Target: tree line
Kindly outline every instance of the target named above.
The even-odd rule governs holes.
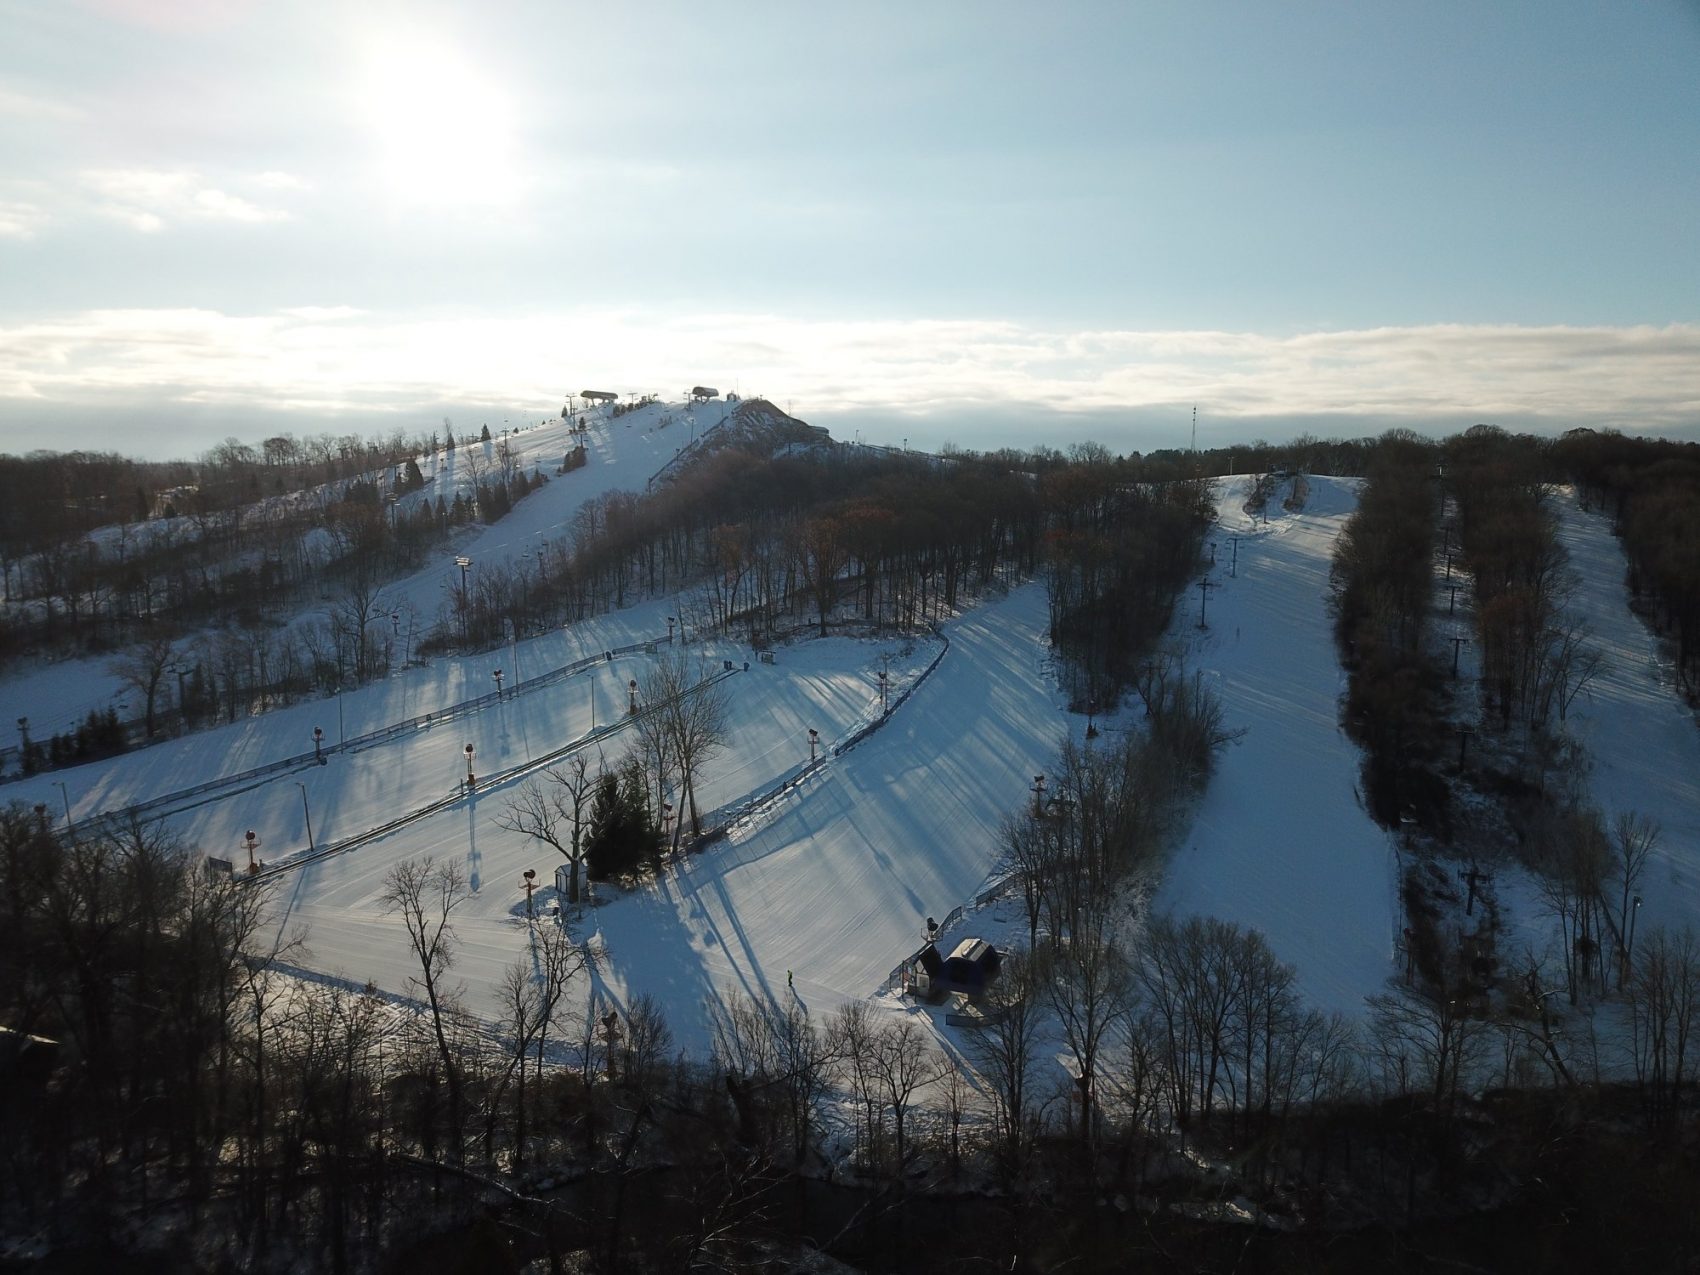
[[[1672,640],[1676,677],[1691,700],[1700,688],[1700,548],[1700,445],[1672,440],[1628,437],[1607,431],[1575,430],[1552,445],[1552,464],[1574,482],[1585,505],[1600,508],[1610,515],[1630,564],[1629,585],[1633,605]]]
[[[406,1000],[296,972],[312,936],[277,931],[277,903],[264,888],[212,875],[155,829],[74,840],[15,803],[0,813],[0,905],[0,1208],[55,1244],[165,1245],[179,1268],[362,1269],[428,1235],[447,1252],[469,1242],[492,1207],[538,1252],[594,1270],[674,1270],[745,1261],[780,1234],[809,1230],[801,1182],[829,1177],[857,1184],[882,1209],[996,1183],[1000,1225],[961,1243],[968,1252],[1062,1259],[1069,1234],[1092,1235],[1093,1200],[1119,1192],[1201,1203],[1226,1190],[1313,1223],[1368,1217],[1396,1223],[1469,1208],[1508,1174],[1589,1175],[1543,1149],[1572,1144],[1611,1110],[1628,1116],[1643,1162],[1694,1179],[1667,1155],[1694,1127],[1692,1036],[1700,1003],[1700,948],[1691,934],[1645,933],[1623,980],[1632,1028],[1621,1085],[1599,1074],[1601,1046],[1544,1032],[1540,999],[1509,997],[1495,1013],[1433,996],[1378,996],[1363,1028],[1305,1005],[1294,974],[1253,930],[1207,918],[1154,920],[1142,933],[1124,933],[1106,907],[1059,911],[1067,927],[1010,956],[958,1063],[935,1052],[912,1020],[860,1002],[820,1015],[795,991],[719,1003],[706,1056],[679,1052],[659,1002],[639,987],[619,1007],[586,994],[597,956],[549,920],[517,921],[528,948],[494,986],[494,1022],[469,1015],[455,973],[457,915],[470,890],[458,863],[406,860],[388,874],[382,898],[415,971]],[[1497,1085],[1518,1087],[1541,1116],[1521,1119]],[[1659,1227],[1676,1225],[1645,1198],[1627,1206]],[[1048,1062],[1043,1041],[1063,1040],[1065,1067]],[[1563,1107],[1539,1097],[1547,1083],[1567,1094]],[[1205,1176],[1190,1157],[1223,1167]]]

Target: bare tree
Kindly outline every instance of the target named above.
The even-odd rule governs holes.
[[[1486,1023],[1472,1014],[1465,1001],[1442,990],[1432,995],[1379,993],[1368,998],[1375,1043],[1411,1086],[1426,1089],[1445,1128],[1449,1125],[1467,1078],[1479,1063],[1488,1035]]]
[[[580,754],[569,759],[564,767],[546,769],[547,786],[536,778],[528,780],[497,817],[498,826],[542,842],[562,855],[570,866],[568,902],[575,905],[579,902],[579,873],[584,860],[584,836],[589,824],[591,802],[597,782],[590,774],[588,759]]]
[[[1002,850],[1000,868],[1008,878],[1013,878],[1020,889],[1029,929],[1029,949],[1036,947],[1038,925],[1043,914],[1046,890],[1056,866],[1057,842],[1054,832],[1056,821],[1036,814],[1031,805],[1024,805],[1020,810],[1006,813],[1000,823],[999,840]]]
[[[536,1074],[541,1075],[544,1039],[574,978],[586,968],[588,961],[583,949],[573,943],[564,930],[551,924],[531,929],[532,953],[515,961],[505,969],[497,987],[504,1013],[501,1025],[510,1045],[508,1057],[493,1086],[486,1113],[485,1140],[487,1162],[494,1163],[496,1127],[503,1097],[510,1084],[514,1084],[514,1162],[523,1163],[526,1155],[527,1113],[526,1101],[527,1059],[536,1050]]]
[[[982,1002],[986,1024],[964,1040],[965,1051],[987,1083],[992,1098],[999,1166],[1007,1182],[1014,1182],[1023,1174],[1036,1130],[1035,1104],[1032,1091],[1032,1073],[1044,1020],[1041,991],[1045,983],[1043,965],[1027,952],[1011,952],[1004,957],[998,977],[989,985]]]
[[[143,697],[146,735],[151,739],[156,729],[156,709],[160,685],[175,659],[172,634],[166,630],[160,630],[130,647],[110,665],[110,671],[126,685]]]
[[[1617,920],[1617,944],[1620,960],[1619,986],[1627,979],[1630,954],[1626,929],[1628,925],[1631,899],[1644,873],[1649,859],[1659,842],[1660,830],[1658,823],[1647,816],[1625,811],[1618,814],[1612,826],[1613,873],[1620,883],[1620,905]]]
[[[1689,1056],[1694,1030],[1700,1023],[1700,944],[1691,928],[1673,936],[1662,929],[1652,931],[1636,956],[1629,995],[1632,1029],[1632,1058],[1649,1123],[1659,1129],[1675,1119],[1690,1066]]]
[[[894,1146],[893,1176],[901,1182],[905,1164],[907,1116],[916,1091],[939,1080],[945,1069],[942,1058],[932,1049],[914,1017],[904,1017],[883,1024],[874,1031],[868,1063],[893,1118]]]
[[[640,685],[641,703],[655,711],[638,724],[639,735],[657,770],[658,786],[663,782],[663,772],[676,767],[681,791],[689,809],[694,835],[701,835],[701,820],[694,784],[703,766],[722,750],[728,737],[730,712],[727,692],[722,684],[710,681],[711,673],[705,663],[693,669],[683,651],[661,659],[645,676]],[[678,822],[674,830],[675,848],[678,840]]]
[[[455,1013],[456,993],[444,983],[455,953],[456,939],[451,924],[452,913],[470,894],[461,865],[453,861],[438,863],[430,855],[397,863],[386,876],[381,900],[387,913],[400,914],[421,973],[411,981],[423,991],[430,1011],[432,1033],[448,1089],[452,1143],[458,1160],[462,1154],[464,1093],[461,1059],[448,1037],[448,1019]]]
[[[627,1007],[625,1041],[625,1073],[629,1082],[640,1092],[647,1092],[673,1047],[673,1035],[667,1023],[663,1005],[647,992],[632,998]]]
[[[1074,1059],[1081,1117],[1080,1134],[1083,1148],[1089,1156],[1094,1145],[1097,1122],[1095,1085],[1099,1060],[1111,1030],[1124,1011],[1129,990],[1127,965],[1117,948],[1111,921],[1104,908],[1096,907],[1084,912],[1047,967],[1046,992]]]

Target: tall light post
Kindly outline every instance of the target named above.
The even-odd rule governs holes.
[[[185,687],[185,678],[189,671],[188,667],[182,664],[175,664],[172,669],[177,678],[178,686],[178,699],[177,704],[182,725],[185,729],[187,725],[187,709]]]
[[[635,678],[631,678],[628,683],[629,697],[629,715],[635,715],[638,684]]]
[[[670,645],[673,643],[675,624],[676,626],[676,618],[670,615],[666,618],[669,630],[668,640]]]
[[[315,763],[324,765],[324,759],[322,753],[322,743],[324,735],[322,728],[315,726],[312,734],[315,752]]]
[[[309,853],[317,853],[312,829],[307,791],[304,782],[297,781],[296,786],[301,790],[305,822],[309,843]]]
[[[21,748],[24,752],[28,751],[30,744],[29,733],[29,720],[27,716],[20,716],[16,720],[21,740]]]
[[[1041,774],[1034,777],[1033,788],[1035,797],[1034,812],[1036,816],[1043,814],[1043,798],[1045,777]]]
[[[888,712],[888,671],[882,668],[877,675],[881,704],[882,717]]]
[[[503,670],[498,668],[493,671],[492,675],[496,685],[496,694],[499,702],[501,700],[503,679],[504,675]]]
[[[259,870],[259,864],[255,853],[261,844],[260,837],[252,830],[248,830],[243,838],[248,857],[248,870],[251,875]]]
[[[339,746],[346,742],[342,689],[340,685],[334,693],[338,711],[339,733]]]
[[[526,893],[526,907],[528,919],[534,919],[533,891],[537,888],[535,870],[527,868],[523,873],[522,887]]]
[[[462,639],[464,645],[468,639],[468,573],[472,560],[467,556],[462,555],[455,558],[456,565],[460,568],[462,579],[462,584],[460,605],[461,615]]]
[[[475,754],[475,746],[470,742],[465,745],[463,750],[466,764],[466,787],[469,792],[475,787],[475,778],[473,770],[473,761]]]
[[[61,792],[65,810],[66,826],[68,833],[72,828],[72,821],[67,787],[64,781],[53,781],[53,786],[58,787]]]
[[[817,749],[819,736],[818,731],[814,728],[808,728],[808,734],[810,749],[810,761],[812,765],[816,761]]]

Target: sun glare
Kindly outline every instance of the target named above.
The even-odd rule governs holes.
[[[494,203],[516,196],[520,174],[514,158],[514,113],[511,101],[500,85],[451,49],[415,42],[387,44],[370,59],[359,92],[359,112],[376,145],[378,175],[390,197],[409,202],[450,203]]]

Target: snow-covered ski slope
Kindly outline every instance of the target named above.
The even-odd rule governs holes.
[[[1053,750],[1064,723],[1041,667],[1047,613],[1042,586],[1030,585],[947,626],[952,650],[883,729],[830,762],[720,843],[678,865],[656,888],[603,900],[572,927],[604,947],[610,959],[594,991],[619,1003],[646,991],[662,1003],[681,1046],[700,1051],[709,1044],[713,1007],[740,992],[777,1002],[793,992],[818,1011],[877,993],[889,970],[917,947],[926,915],[941,915],[985,885],[997,861],[997,820],[1024,799],[1025,784]],[[461,947],[454,969],[474,1013],[497,1015],[494,986],[505,966],[529,953],[520,873],[535,867],[546,880],[558,858],[494,824],[505,794],[489,791],[384,840],[306,867],[283,885],[284,926],[309,926],[309,968],[401,992],[415,970],[398,922],[380,908],[384,876],[396,861],[425,854],[462,862],[476,891],[454,918]],[[817,689],[807,709],[758,694],[763,678],[778,679],[792,655],[733,678],[733,764],[714,763],[704,798],[711,804],[754,774],[783,774],[786,748],[806,750],[806,725],[819,720],[827,688],[868,688],[877,645],[837,639],[795,647],[800,683]],[[331,799],[356,800],[348,780],[325,774]],[[375,789],[357,798],[370,813],[380,801]],[[737,765],[743,754],[759,755],[765,765]],[[932,652],[917,647],[910,669]]]
[[[1570,710],[1566,729],[1587,748],[1592,765],[1588,780],[1590,794],[1609,819],[1619,812],[1634,811],[1655,819],[1661,827],[1661,838],[1638,889],[1644,901],[1637,931],[1644,935],[1650,926],[1700,925],[1700,728],[1674,685],[1674,673],[1656,638],[1627,605],[1627,563],[1605,515],[1583,511],[1569,491],[1558,497],[1560,541],[1568,553],[1579,584],[1570,608],[1587,626],[1607,666]]]
[[[383,611],[399,610],[417,617],[420,633],[436,621],[460,580],[454,557],[469,556],[475,573],[481,564],[507,561],[524,565],[525,557],[559,536],[578,508],[591,499],[616,490],[639,491],[696,437],[718,427],[737,406],[715,401],[701,404],[656,403],[613,418],[603,409],[579,415],[589,460],[585,467],[557,477],[555,471],[578,439],[567,420],[552,420],[514,432],[507,440],[516,464],[527,474],[537,468],[551,480],[494,525],[470,527],[434,561],[382,590]],[[28,717],[34,739],[76,727],[90,711],[124,701],[123,717],[139,717],[142,704],[111,672],[109,656],[29,666],[0,679],[0,721]],[[348,711],[364,713],[365,730],[430,709],[428,701],[456,702],[491,691],[490,661],[439,661],[421,673],[349,695]],[[476,471],[487,477],[499,470],[498,438],[483,444],[474,435],[420,465],[428,485],[402,498],[401,511],[472,493]],[[529,647],[521,643],[521,670],[563,665],[574,656],[540,649],[537,664],[525,660]],[[302,606],[302,616],[324,612],[329,598]],[[404,699],[426,706],[402,712]],[[328,495],[339,483],[307,496]],[[662,634],[669,607],[660,608]],[[350,717],[348,734],[358,734]]]
[[[1177,848],[1154,904],[1159,911],[1213,916],[1262,930],[1278,957],[1296,967],[1300,991],[1315,1008],[1360,1014],[1364,997],[1381,989],[1390,971],[1397,912],[1395,854],[1387,836],[1365,813],[1357,789],[1362,756],[1337,721],[1344,680],[1332,636],[1327,581],[1334,541],[1356,504],[1356,481],[1313,476],[1306,509],[1294,515],[1272,506],[1267,526],[1243,513],[1246,479],[1220,479],[1216,558],[1205,608],[1208,629],[1198,630],[1199,590],[1182,599],[1174,636],[1187,642],[1189,661],[1221,695],[1226,727],[1245,730],[1244,739],[1226,749],[1189,830]]]

